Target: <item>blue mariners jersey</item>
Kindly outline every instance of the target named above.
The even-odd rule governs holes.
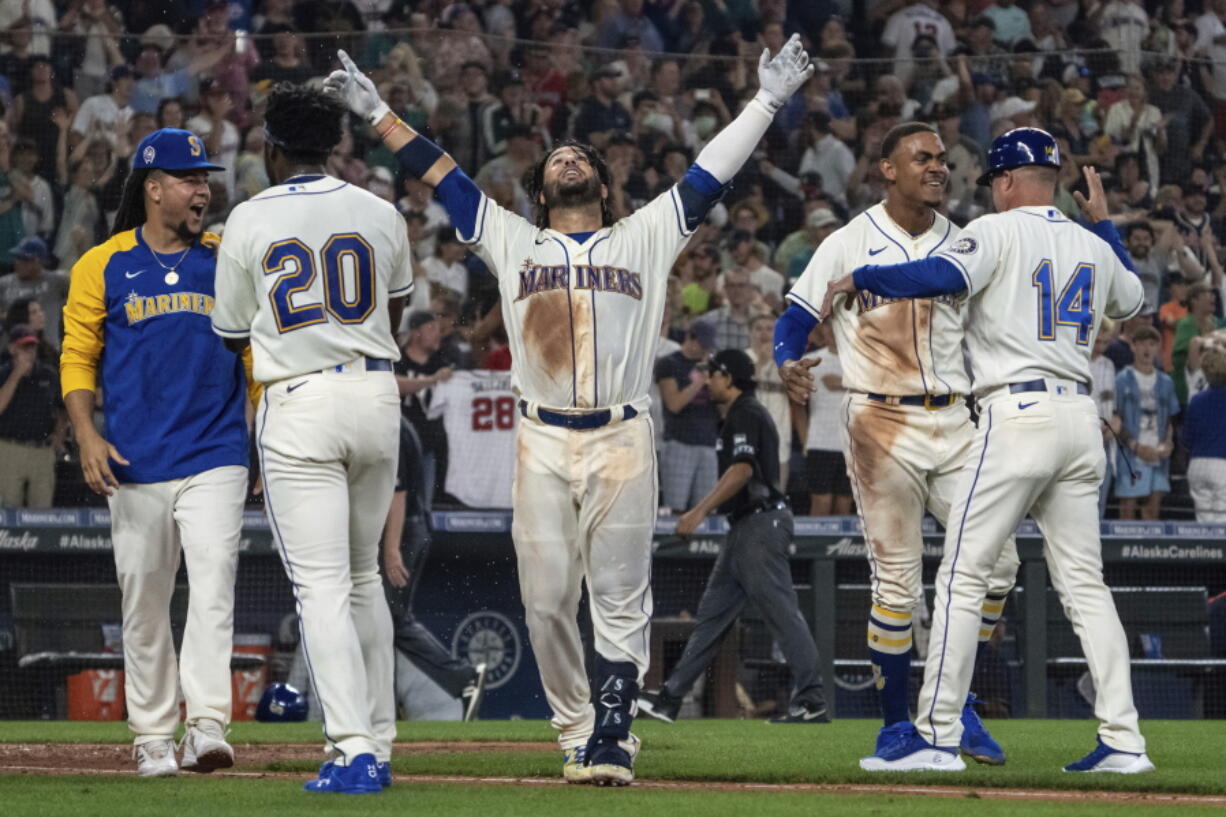
[[[101,389],[108,439],[131,464],[126,466],[112,462],[112,470],[121,482],[148,483],[182,478],[217,467],[249,463],[244,405],[246,380],[241,361],[211,329],[210,314],[213,309],[217,238],[207,233],[178,263],[179,254],[154,256],[137,229],[120,233],[89,251],[74,265],[64,316],[65,337],[61,365],[62,392]],[[163,267],[177,265],[173,275]]]

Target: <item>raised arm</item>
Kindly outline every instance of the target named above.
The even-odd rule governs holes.
[[[472,237],[481,200],[480,190],[443,149],[402,121],[380,97],[374,83],[360,71],[343,49],[337,53],[343,67],[332,72],[324,81],[325,89],[338,95],[355,114],[365,119],[377,132],[386,147],[396,155],[400,168],[438,190],[438,194],[453,223],[463,236]]]

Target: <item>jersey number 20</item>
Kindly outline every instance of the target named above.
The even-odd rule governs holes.
[[[329,315],[342,324],[361,324],[372,312],[375,301],[375,268],[372,248],[362,237],[354,233],[331,235],[320,253],[324,284],[324,303],[312,302],[294,303],[294,295],[311,288],[317,273],[316,259],[311,249],[298,239],[287,239],[273,243],[264,255],[263,268],[265,275],[279,275],[269,292],[269,298],[279,332],[284,333],[327,321]]]
[[[1057,326],[1070,326],[1076,328],[1076,343],[1083,346],[1088,344],[1094,323],[1093,294],[1095,265],[1087,263],[1078,264],[1072,275],[1059,294],[1055,296],[1055,285],[1052,262],[1045,258],[1032,274],[1032,285],[1038,289],[1038,334],[1040,340],[1055,341]]]

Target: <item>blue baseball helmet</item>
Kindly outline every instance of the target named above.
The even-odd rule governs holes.
[[[1013,129],[999,136],[993,141],[988,157],[988,170],[977,180],[980,186],[989,186],[993,178],[1002,171],[1029,165],[1049,166],[1059,168],[1061,163],[1058,145],[1052,135],[1042,129],[1026,127]]]
[[[307,702],[304,695],[294,687],[280,682],[275,682],[266,687],[256,711],[256,720],[262,722],[297,722],[306,720],[308,712]]]

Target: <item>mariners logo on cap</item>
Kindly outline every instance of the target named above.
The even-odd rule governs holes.
[[[147,165],[151,165],[156,157],[156,149],[151,145],[145,148],[142,154],[143,162]]]

